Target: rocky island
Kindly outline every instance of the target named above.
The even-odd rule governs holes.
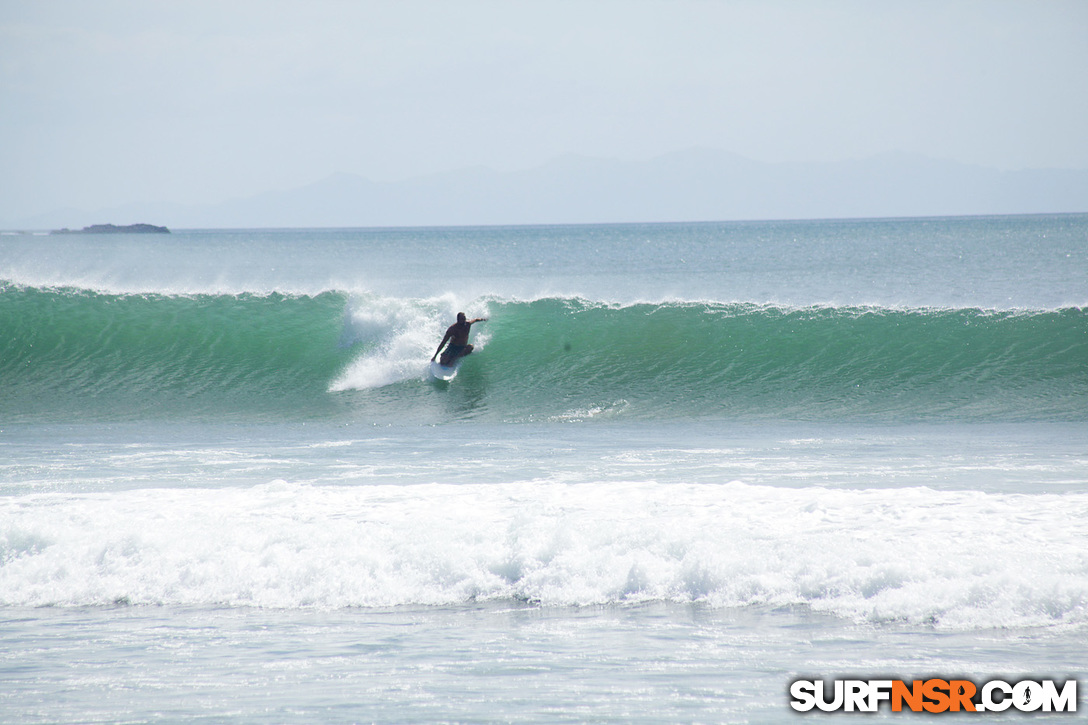
[[[85,227],[81,230],[71,230],[67,228],[51,231],[52,234],[164,234],[171,233],[167,227],[148,224],[140,223],[123,226],[119,226],[111,224],[98,224]]]

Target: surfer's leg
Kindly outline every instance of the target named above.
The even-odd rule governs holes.
[[[440,360],[441,364],[448,367],[458,359],[472,350],[472,345],[454,345],[452,344],[447,347]]]
[[[453,351],[448,351],[448,361],[441,364],[449,366],[461,358],[469,354],[474,350],[472,345],[457,346]]]

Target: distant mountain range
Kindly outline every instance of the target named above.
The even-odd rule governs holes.
[[[208,205],[140,203],[89,212],[69,209],[24,219],[0,222],[8,229],[51,229],[99,223],[150,222],[176,228],[313,227],[474,225],[880,217],[1088,212],[1088,170],[1045,169],[1005,171],[903,154],[884,155],[864,160],[823,163],[763,163],[718,150],[692,149],[640,162],[569,156],[530,170],[502,173],[483,168],[470,168],[397,182],[377,182],[342,172],[303,187]]]

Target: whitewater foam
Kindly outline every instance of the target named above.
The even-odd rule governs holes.
[[[38,494],[0,502],[0,602],[6,605],[199,604],[282,608],[423,605],[507,599],[561,606],[659,601],[702,602],[714,607],[801,606],[858,621],[901,621],[952,629],[1088,625],[1088,495],[1017,495],[935,491],[925,488],[886,490],[787,489],[740,484],[700,485],[638,483],[568,484],[542,482],[492,485],[312,486],[276,481],[245,489],[153,489],[92,495]]]
[[[425,378],[428,361],[441,340],[447,326],[455,320],[457,312],[464,311],[471,317],[488,317],[487,305],[479,301],[464,305],[452,294],[439,297],[423,300],[408,300],[370,295],[357,295],[350,300],[345,317],[345,340],[348,345],[362,343],[365,349],[329,386],[330,393],[378,388],[409,380]],[[478,327],[474,332],[474,345],[482,351],[490,336]]]

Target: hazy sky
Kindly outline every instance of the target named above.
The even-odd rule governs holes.
[[[1047,167],[1088,168],[1088,3],[1083,0],[784,2],[581,0],[574,2],[362,2],[238,0],[128,1],[0,0],[0,218],[16,218],[64,206],[96,208],[133,201],[209,202],[302,185],[341,170],[385,181],[480,164],[504,171],[531,167],[569,153],[637,160],[696,146],[714,147],[764,161],[849,159],[899,151],[1002,168]]]

